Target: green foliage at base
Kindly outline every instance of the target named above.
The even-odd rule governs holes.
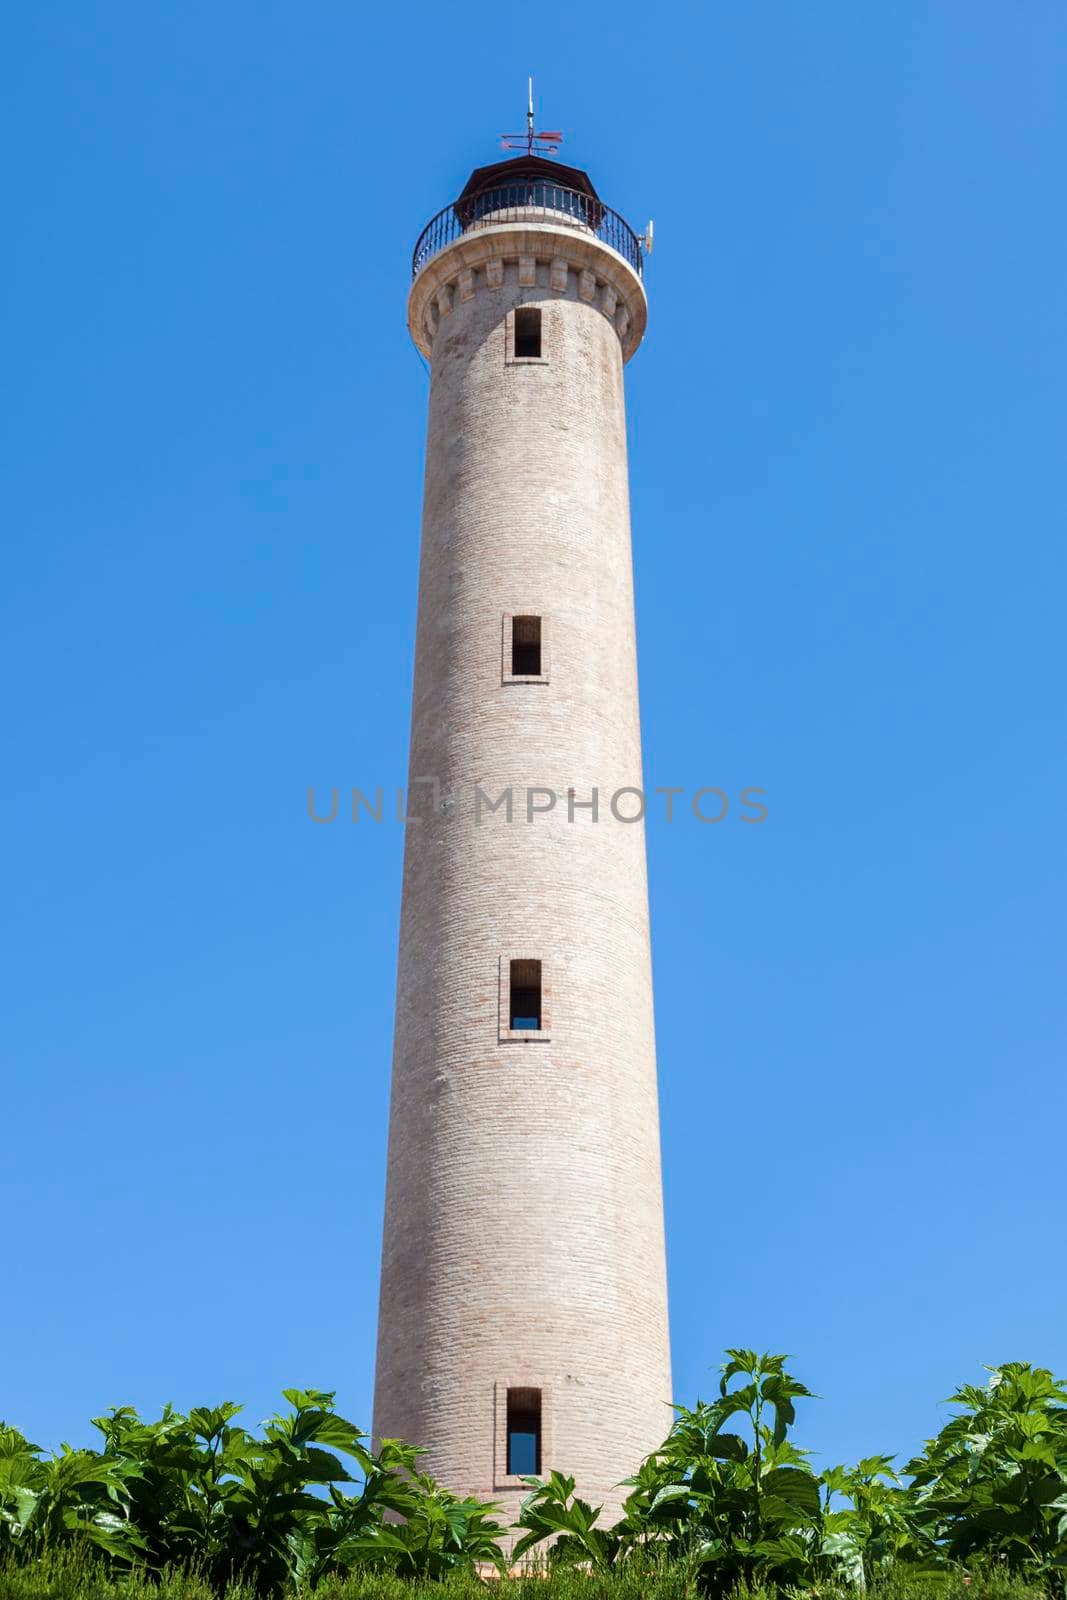
[[[48,1458],[15,1429],[0,1424],[0,1600],[148,1600],[276,1600],[314,1590],[318,1600],[484,1594],[487,1571],[499,1596],[537,1595],[542,1600],[692,1596],[822,1600],[863,1592],[877,1600],[1067,1600],[1067,1391],[1048,1371],[1017,1362],[994,1368],[985,1387],[964,1386],[951,1398],[957,1413],[898,1476],[890,1457],[879,1455],[817,1473],[791,1437],[798,1402],[812,1396],[786,1369],[785,1356],[728,1350],[715,1399],[679,1408],[668,1437],[627,1482],[624,1516],[612,1526],[575,1494],[575,1481],[558,1472],[530,1479],[516,1529],[504,1528],[494,1504],[456,1496],[419,1471],[419,1450],[388,1439],[373,1453],[360,1430],[335,1412],[332,1394],[316,1390],[285,1390],[289,1410],[270,1418],[259,1437],[238,1426],[233,1402],[145,1422],[127,1406],[94,1421],[104,1440],[100,1451],[64,1449]],[[505,1574],[521,1562],[538,1564],[538,1573],[517,1580]]]
[[[116,1570],[194,1567],[216,1592],[238,1582],[256,1596],[276,1594],[287,1584],[313,1589],[327,1574],[374,1566],[434,1578],[475,1563],[501,1563],[500,1526],[487,1503],[457,1497],[418,1471],[418,1449],[389,1439],[373,1454],[362,1431],[335,1412],[330,1392],[284,1390],[291,1411],[270,1418],[260,1439],[234,1424],[237,1404],[194,1409],[186,1416],[167,1407],[158,1422],[146,1423],[128,1406],[93,1421],[105,1438],[102,1452],[68,1449],[49,1459],[13,1429],[0,1426],[0,1558],[31,1560],[45,1552],[85,1545]]]
[[[630,1481],[623,1519],[603,1528],[598,1511],[574,1496],[574,1481],[553,1472],[543,1483],[530,1478],[516,1555],[547,1542],[552,1565],[580,1564],[602,1573],[616,1571],[636,1553],[661,1552],[704,1593],[721,1596],[759,1585],[817,1593],[825,1585],[874,1591],[880,1575],[890,1568],[943,1582],[966,1562],[995,1561],[1005,1573],[1035,1581],[1062,1598],[1067,1561],[1067,1392],[1047,1371],[1016,1363],[994,1369],[986,1388],[963,1387],[951,1398],[960,1411],[903,1471],[912,1481],[906,1487],[885,1455],[816,1473],[790,1437],[797,1400],[811,1395],[785,1368],[785,1357],[728,1350],[715,1400],[679,1408],[669,1437]]]

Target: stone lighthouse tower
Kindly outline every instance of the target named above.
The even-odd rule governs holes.
[[[416,247],[408,326],[431,369],[408,807],[373,1431],[428,1447],[426,1468],[453,1490],[498,1500],[513,1517],[525,1492],[520,1478],[556,1468],[576,1476],[579,1494],[616,1512],[624,1495],[614,1487],[667,1435],[671,1392],[622,367],[638,347],[647,321],[640,241],[581,172],[531,153],[475,171],[461,195],[426,228]]]

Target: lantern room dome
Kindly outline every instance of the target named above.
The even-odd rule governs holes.
[[[595,229],[602,219],[604,208],[586,171],[529,153],[523,153],[517,157],[475,169],[454,205],[455,214],[462,227],[468,227],[488,214],[524,206],[533,206],[547,211],[557,210]]]

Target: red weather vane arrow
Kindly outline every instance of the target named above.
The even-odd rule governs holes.
[[[502,134],[502,148],[506,150],[524,150],[529,154],[556,154],[563,139],[562,131],[535,131],[532,80],[531,76],[528,80],[528,95],[527,126],[524,134]]]

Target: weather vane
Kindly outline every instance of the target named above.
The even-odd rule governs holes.
[[[506,150],[525,150],[528,154],[553,155],[557,153],[564,136],[560,131],[535,131],[532,76],[528,80],[528,95],[527,126],[524,134],[502,134],[502,148]]]

